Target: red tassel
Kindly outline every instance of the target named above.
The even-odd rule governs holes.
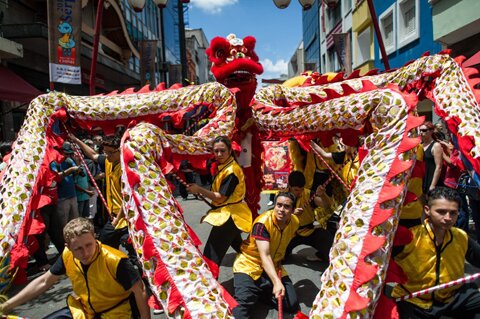
[[[227,303],[229,307],[229,309],[232,309],[239,305],[238,304],[238,303],[225,288],[221,285],[219,285],[221,290],[221,293],[224,299]]]
[[[303,313],[300,311],[298,311],[298,312],[294,318],[295,319],[308,319],[308,316]]]
[[[345,317],[345,314],[347,314],[353,311],[356,311],[364,309],[368,306],[369,298],[364,298],[354,291],[351,291],[351,292],[345,304],[344,311],[344,316],[341,317]]]
[[[396,303],[394,301],[383,294],[380,297],[376,307],[373,319],[399,319],[399,315],[398,315]]]
[[[403,207],[404,206],[408,204],[417,200],[418,198],[419,197],[415,194],[411,192],[406,191],[408,192],[407,193],[405,199],[403,203]]]
[[[392,259],[391,259],[388,266],[387,275],[385,281],[386,282],[391,282],[404,284],[407,280],[408,278],[407,276],[400,266]]]
[[[219,273],[219,265],[218,265],[214,262],[208,258],[204,256],[203,257],[204,261],[206,262],[210,269],[215,279],[218,279]]]

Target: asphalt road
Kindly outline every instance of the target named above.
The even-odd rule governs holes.
[[[320,288],[320,277],[322,273],[328,265],[320,262],[311,262],[306,260],[307,256],[313,254],[314,250],[306,246],[299,246],[294,250],[292,255],[287,261],[285,266],[294,284],[303,313],[308,315],[311,306]],[[39,319],[56,310],[66,306],[66,296],[71,293],[70,282],[66,277],[41,296],[15,309],[14,314],[24,317],[34,319]],[[179,197],[179,201],[184,210],[185,217],[187,222],[192,227],[203,242],[205,242],[210,231],[210,226],[207,224],[199,224],[200,219],[207,210],[207,205],[200,201],[192,199],[184,201]],[[235,257],[235,253],[231,248],[225,257],[220,270],[219,282],[233,295],[233,282],[232,265]],[[278,312],[265,304],[259,303],[255,310],[252,319],[274,319],[278,318]],[[262,195],[261,205],[262,207],[262,213],[267,207],[268,195]],[[466,273],[475,273],[480,271],[468,264],[466,266]],[[155,319],[165,319],[165,315],[161,314],[151,316]],[[10,294],[15,294],[21,287],[16,286],[11,289]],[[51,257],[55,252],[54,248],[47,251]],[[35,278],[35,274],[28,278],[31,279]],[[287,314],[283,318],[288,319]]]

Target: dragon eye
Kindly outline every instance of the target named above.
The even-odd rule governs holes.
[[[241,51],[246,54],[248,50],[246,47],[242,47]]]
[[[222,49],[220,49],[216,51],[215,54],[216,58],[221,58],[225,55],[225,51]]]
[[[237,54],[237,50],[236,49],[232,49],[230,52],[230,56],[231,54],[232,56]]]

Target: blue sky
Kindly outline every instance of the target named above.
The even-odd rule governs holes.
[[[248,35],[254,36],[257,40],[255,50],[264,68],[264,73],[260,78],[273,78],[287,72],[287,66],[289,61],[302,38],[302,8],[296,0],[292,1],[287,9],[278,9],[272,0],[191,0],[189,10],[189,27],[193,29],[202,28],[209,42],[215,36],[226,37],[229,33],[233,33],[242,38]]]

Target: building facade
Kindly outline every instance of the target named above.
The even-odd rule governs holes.
[[[187,63],[189,66],[188,77],[189,81],[193,84],[201,84],[214,81],[213,77],[210,72],[211,63],[208,58],[205,52],[208,47],[209,47],[209,43],[203,30],[201,29],[185,29],[186,35]]]
[[[300,74],[305,71],[304,54],[303,41],[301,41],[288,63],[288,78],[291,78]]]
[[[304,56],[305,70],[310,71],[315,71],[320,72],[320,27],[319,12],[321,5],[321,1],[316,0],[312,6],[309,10],[304,10],[302,14],[303,35],[304,51]]]
[[[352,4],[353,0],[339,0],[335,6],[329,7],[322,3],[320,7],[320,11],[321,59],[321,73],[332,72],[338,72],[345,68],[339,60],[334,41],[334,34],[341,33],[346,34],[352,43]],[[344,48],[349,50],[348,55],[352,57],[352,47],[350,44],[350,48]],[[350,63],[352,63],[351,58],[350,59]]]
[[[427,1],[415,0],[373,0],[378,18],[379,27],[381,32],[389,62],[391,68],[396,68],[401,67],[407,62],[418,58],[424,53],[428,51],[432,54],[437,53],[442,50],[442,46],[433,38],[432,9],[430,5]],[[379,47],[378,41],[375,37],[374,43],[375,53],[375,67],[379,69],[384,69]]]
[[[95,89],[96,93],[108,92],[140,86],[140,43],[144,40],[157,40],[155,74],[151,79],[154,84],[165,82],[167,86],[181,81],[181,73],[176,70],[181,69],[179,26],[178,1],[169,0],[165,9],[160,9],[151,1],[146,1],[143,10],[137,12],[130,5],[129,0],[105,0],[96,73]],[[49,79],[48,38],[48,17],[46,0],[0,1],[0,32],[2,36],[0,61],[3,67],[39,92],[45,94],[51,87]],[[97,1],[82,0],[81,47],[81,85],[75,85],[53,82],[53,89],[75,95],[89,95],[89,86],[90,70],[97,6]],[[3,98],[0,94],[2,140],[13,140],[22,123],[28,102],[22,102],[20,98]],[[189,6],[182,4],[184,14]],[[9,51],[24,51],[15,55]]]
[[[334,34],[342,34],[348,38],[350,45],[344,49],[349,52],[344,51],[348,58],[346,64],[350,64],[350,69],[355,63],[354,56],[355,46],[355,36],[353,28],[353,24],[354,0],[339,0],[334,6],[327,6],[323,1],[317,0],[314,4],[311,9],[303,12],[303,35],[304,71],[316,71],[321,73],[332,72],[338,72],[347,68],[342,64],[338,57],[334,42]]]
[[[433,25],[433,39],[439,42],[444,48],[452,49],[452,55],[463,55],[469,58],[476,54],[480,49],[480,1],[474,0],[428,0],[432,7]],[[472,61],[472,65],[476,65],[480,64],[480,55],[476,60]]]
[[[361,70],[361,75],[373,69],[374,69],[375,57],[374,44],[373,40],[374,36],[374,29],[371,17],[368,8],[368,4],[366,0],[356,0],[352,13],[352,33],[353,63],[353,68]]]

